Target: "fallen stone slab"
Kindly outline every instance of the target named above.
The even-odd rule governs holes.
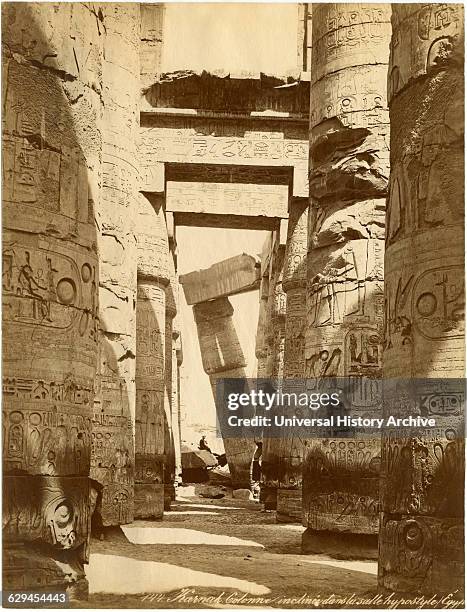
[[[256,257],[244,253],[214,264],[206,269],[196,271],[180,276],[180,282],[183,288],[187,304],[191,305],[217,298],[228,296],[258,289],[260,282],[260,263]]]

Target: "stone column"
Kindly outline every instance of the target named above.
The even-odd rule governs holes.
[[[181,333],[179,327],[178,315],[174,320],[172,339],[172,427],[174,443],[175,465],[175,487],[179,486],[182,481],[181,444],[181,431],[180,398],[180,368],[182,361],[181,338]]]
[[[101,6],[104,23],[101,34],[104,38],[105,54],[102,69],[104,110],[102,120],[102,162],[103,166],[102,197],[96,216],[99,232],[100,366],[97,380],[93,419],[91,474],[98,492],[95,525],[102,527],[127,523],[133,520],[134,497],[133,492],[134,474],[135,372],[136,331],[135,309],[136,299],[136,245],[134,221],[139,185],[138,171],[135,165],[139,120],[139,6],[135,4],[114,3]]]
[[[173,384],[174,371],[173,370],[173,322],[177,313],[178,291],[178,279],[176,274],[173,254],[170,252],[168,257],[169,261],[169,269],[170,281],[166,288],[165,335],[165,369],[166,389],[164,398],[165,400],[165,410],[166,416],[164,474],[164,510],[170,510],[171,503],[175,498],[175,442],[173,426],[173,411],[174,407]]]
[[[136,419],[135,442],[135,518],[162,518],[164,506],[164,469],[166,432],[168,428],[167,413],[165,368],[166,338],[166,289],[169,283],[169,256],[167,235],[161,202],[152,202],[140,195],[138,215],[138,274],[136,360]]]
[[[389,171],[389,120],[386,101],[386,77],[390,31],[389,5],[361,4],[317,4],[313,9],[310,132],[310,205],[307,276],[306,378],[310,380],[310,389],[317,391],[327,378],[346,377],[351,386],[348,407],[352,416],[377,416],[382,409],[379,395],[372,396],[372,380],[381,378],[383,296],[384,213]],[[380,444],[378,439],[358,438],[346,431],[345,438],[334,429],[326,439],[309,441],[304,464],[303,489],[304,523],[307,529],[303,537],[304,551],[376,556],[379,510],[379,484]]]
[[[91,510],[89,477],[91,442],[91,420],[97,362],[98,270],[94,216],[99,197],[101,135],[98,124],[102,103],[99,95],[102,46],[95,18],[83,5],[4,4],[2,8],[4,24],[2,54],[3,84],[3,342],[3,589],[68,591],[71,596],[85,597],[87,589],[83,565],[88,560]]]
[[[392,33],[389,85],[391,131],[391,174],[387,221],[387,238],[385,262],[385,336],[383,367],[385,379],[417,379],[402,403],[395,387],[385,380],[385,416],[421,415],[436,419],[436,427],[403,439],[400,432],[383,436],[382,521],[380,534],[379,585],[389,591],[443,595],[464,589],[464,420],[463,409],[464,383],[446,380],[464,377],[464,213],[463,74],[464,52],[463,29],[464,18],[462,5],[430,4],[403,4],[392,6]]]
[[[266,337],[268,321],[268,309],[269,287],[269,274],[262,276],[259,291],[259,303],[260,301],[255,347],[255,355],[257,359],[257,378],[268,378],[268,346],[266,342]]]
[[[274,380],[276,385],[280,385],[283,377],[284,361],[285,330],[286,298],[282,284],[285,248],[285,244],[280,244],[279,232],[275,232],[272,244],[269,272],[269,286],[267,321],[265,333],[265,343],[268,362],[266,368],[268,377]],[[272,510],[277,508],[277,493],[279,481],[281,438],[271,438],[269,434],[263,437],[262,458],[261,499],[265,505],[265,509]]]
[[[307,390],[303,387],[305,371],[306,283],[307,233],[308,207],[308,199],[293,199],[289,209],[288,232],[285,255],[283,279],[282,285],[286,296],[285,340],[284,349],[284,391],[300,393]],[[283,522],[301,522],[302,508],[302,466],[304,450],[303,437],[289,435],[285,427],[280,442],[279,459],[280,463],[279,484],[277,495],[277,520]],[[293,412],[298,412],[296,407]]]
[[[246,378],[245,370],[246,362],[232,320],[233,308],[228,298],[223,297],[193,305],[193,311],[196,323],[204,371],[209,375],[214,397],[216,399],[216,383],[218,379],[227,378]],[[234,489],[241,488],[250,488],[250,475],[251,465],[256,445],[253,439],[233,438],[224,437],[223,441]]]

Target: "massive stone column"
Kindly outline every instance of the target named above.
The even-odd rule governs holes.
[[[100,366],[97,380],[93,419],[91,474],[98,491],[95,521],[100,527],[128,523],[133,520],[135,389],[136,324],[135,319],[136,289],[136,244],[134,222],[139,185],[138,171],[135,165],[139,120],[139,4],[110,3],[102,6],[101,12],[103,21],[101,35],[104,39],[105,53],[102,69],[102,98],[104,105],[102,121],[102,198],[96,212],[96,222],[99,228]]]
[[[89,481],[92,410],[97,359],[98,276],[97,245],[94,216],[99,197],[101,134],[99,127],[102,47],[95,17],[83,5],[3,4],[3,225],[3,545],[3,589],[69,590],[71,595],[84,596],[86,589],[83,566],[88,558],[91,506]]]
[[[464,494],[464,419],[463,410],[464,384],[446,380],[464,377],[464,144],[463,5],[429,4],[394,4],[392,10],[392,33],[389,85],[391,132],[391,171],[385,263],[385,338],[383,360],[386,416],[420,415],[436,419],[436,427],[403,438],[400,432],[389,432],[383,438],[382,502],[383,510],[380,537],[379,582],[382,588],[400,592],[445,594],[463,590],[464,576]],[[391,379],[405,379],[411,386],[404,395],[391,383]]]
[[[170,281],[168,244],[166,228],[160,201],[152,203],[143,196],[139,198],[138,218],[138,285],[136,317],[137,321],[136,350],[136,418],[135,441],[135,518],[162,518],[164,506],[164,486],[165,438],[168,431],[165,369],[166,337],[166,289]]]
[[[308,199],[292,199],[290,206],[282,286],[286,296],[286,309],[283,375],[285,391],[300,393],[306,391],[303,387],[305,372],[305,336],[306,314],[306,275],[307,241]],[[280,442],[279,459],[280,463],[279,476],[279,486],[277,494],[277,520],[284,522],[294,521],[301,522],[302,508],[302,466],[304,450],[304,438],[289,434],[285,427]]]
[[[284,365],[286,298],[282,285],[284,264],[285,244],[280,241],[280,232],[276,230],[273,234],[269,264],[269,278],[268,287],[269,291],[265,330],[265,343],[267,358],[266,373],[274,388],[280,388],[283,377]],[[263,435],[262,455],[261,498],[267,510],[277,509],[277,492],[279,484],[279,477],[281,449],[281,439],[271,437],[267,429]]]
[[[268,346],[266,342],[266,334],[268,322],[268,309],[269,287],[269,275],[267,274],[261,277],[259,292],[259,311],[257,328],[255,340],[255,355],[257,359],[257,378],[268,378],[268,366],[269,362],[268,355]]]
[[[215,299],[193,305],[193,310],[196,323],[204,371],[209,375],[214,396],[216,400],[216,384],[219,379],[240,378],[245,378],[245,360],[232,319],[233,308],[227,297]],[[255,446],[254,439],[222,437],[234,489],[241,488],[250,488],[250,472]]]
[[[373,380],[381,377],[383,310],[384,213],[389,171],[389,120],[386,101],[386,78],[390,29],[388,5],[362,4],[317,4],[313,10],[310,128],[310,205],[307,276],[306,378],[310,380],[310,389],[319,390],[326,378],[347,377],[350,389],[347,398],[350,415],[376,417],[381,410],[380,396],[372,394]],[[376,535],[378,531],[380,443],[378,439],[360,438],[333,430],[326,439],[309,441],[307,448],[303,479],[304,536],[303,547],[304,551],[376,556]]]
[[[181,347],[181,332],[179,326],[179,320],[177,315],[174,320],[174,324],[172,334],[172,402],[171,406],[172,428],[174,444],[175,466],[175,487],[181,484],[182,480],[181,445],[181,431],[180,398],[180,367],[183,359]]]
[[[170,510],[171,503],[175,498],[175,474],[176,470],[175,453],[175,443],[173,422],[174,400],[174,374],[173,335],[173,325],[174,319],[177,313],[178,291],[178,278],[176,274],[174,258],[171,251],[168,256],[170,281],[166,288],[165,331],[165,372],[166,386],[164,398],[165,406],[165,422],[166,426],[164,435],[165,439],[164,478],[164,509]]]

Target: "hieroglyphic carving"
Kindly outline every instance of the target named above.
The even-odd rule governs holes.
[[[161,201],[157,198],[148,199],[142,196],[138,200],[138,213],[136,219],[137,232],[138,278],[137,317],[136,383],[135,484],[135,515],[142,518],[162,517],[164,506],[164,467],[166,460],[166,449],[169,443],[168,436],[170,417],[167,394],[166,375],[167,310],[171,312],[174,308],[173,288],[170,282],[170,258],[167,228]]]
[[[269,293],[267,302],[266,321],[264,335],[264,343],[266,350],[267,361],[264,375],[280,388],[284,374],[284,362],[287,296],[283,288],[285,245],[281,240],[280,232],[276,231],[271,235],[268,260],[268,281],[267,285]],[[272,437],[266,432],[265,436],[263,432],[261,486],[261,497],[266,509],[277,509],[277,493],[279,485],[281,457],[281,439]]]
[[[176,459],[176,453],[175,449],[177,443],[174,436],[174,427],[173,423],[174,409],[174,402],[175,398],[173,389],[174,381],[173,340],[174,320],[177,314],[178,308],[178,279],[175,267],[175,259],[172,251],[169,252],[169,267],[170,281],[166,288],[165,319],[165,387],[164,400],[165,418],[164,483],[164,510],[170,510],[171,504],[175,499]]]
[[[70,477],[62,479],[46,476],[6,476],[4,480],[4,496],[5,502],[3,520],[3,532],[6,541],[40,541],[45,542],[57,550],[67,550],[80,547],[84,549],[87,545],[90,516],[88,499],[89,495],[89,481],[81,477]],[[84,551],[80,553],[83,560],[88,556]]]
[[[182,182],[168,181],[166,186],[167,192],[167,210],[174,212],[207,212],[211,214],[223,214],[243,216],[261,216],[283,218],[287,218],[288,185],[250,185],[235,183],[222,183]]]
[[[138,96],[134,88],[139,86],[139,8],[128,5],[118,5],[113,8],[109,5],[108,10],[104,10],[106,38],[102,74],[103,83],[102,96],[104,105],[102,127],[102,196],[96,211],[96,222],[99,228],[100,316],[100,365],[96,386],[93,426],[93,450],[98,454],[93,458],[91,474],[99,489],[96,512],[102,527],[131,522],[133,518],[134,445],[133,436],[135,413],[135,353],[136,253],[134,217],[130,212],[135,210],[138,182],[138,171],[134,164],[138,123]],[[104,449],[98,441],[107,441]]]
[[[388,148],[389,120],[386,99],[386,72],[390,30],[388,5],[326,4],[313,9],[313,42],[311,87],[310,192],[307,296],[307,326],[305,345],[305,375],[310,389],[318,389],[329,379],[346,376],[349,386],[350,409],[352,414],[375,416],[381,408],[380,395],[373,381],[381,377],[381,356],[384,304],[383,290],[384,210],[389,171]],[[375,440],[337,437],[333,440],[311,440],[307,446],[303,485],[304,523],[308,527],[307,538],[317,531],[331,531],[367,534],[377,534],[379,505],[378,496],[379,443]]]
[[[186,302],[190,305],[219,297],[228,296],[253,290],[259,285],[260,277],[260,264],[254,256],[243,253],[216,263],[206,269],[196,271],[180,276],[180,282],[183,286]]]
[[[162,125],[142,126],[140,132],[140,160],[143,183],[149,186],[153,183],[152,173],[156,163],[164,162],[210,164],[221,164],[279,166],[293,167],[294,171],[293,194],[298,197],[306,197],[308,193],[307,183],[308,149],[305,128],[297,139],[284,137],[283,131],[279,132],[260,131],[250,132],[237,128],[238,133],[227,137],[220,136],[219,129],[203,130],[199,133],[199,127],[186,127],[178,121],[179,125],[165,125],[166,121]]]
[[[290,205],[287,240],[284,263],[283,288],[286,293],[286,307],[284,357],[284,377],[288,388],[293,384],[291,379],[300,379],[300,385],[305,377],[305,337],[306,315],[306,286],[307,270],[306,266],[308,234],[307,230],[308,212],[308,200],[293,200]],[[280,474],[277,506],[279,519],[284,521],[301,519],[302,460],[304,451],[303,440],[289,435],[284,431],[279,446]],[[296,495],[290,495],[288,489],[296,489]],[[290,502],[290,513],[287,511]],[[300,391],[291,388],[290,391]]]
[[[459,380],[464,374],[464,246],[463,225],[464,203],[463,183],[464,163],[463,136],[463,9],[461,5],[429,4],[423,5],[392,5],[393,30],[389,82],[391,129],[391,175],[387,219],[388,229],[385,259],[385,318],[383,368],[385,378],[406,381],[404,388],[394,384],[384,393],[384,414],[400,416],[429,414],[436,417],[436,427],[424,430],[411,437],[388,431],[383,434],[382,525],[380,540],[379,582],[382,588],[403,592],[446,593],[462,588],[464,579],[463,547],[464,483],[464,384]]]
[[[164,502],[164,458],[166,419],[164,402],[165,388],[165,283],[154,281],[138,281],[137,313],[136,400],[135,453],[135,516],[139,518],[160,518],[163,512]]]
[[[11,588],[20,588],[25,581],[16,570],[28,555],[28,569],[42,587],[53,584],[64,591],[68,582],[84,578],[83,562],[88,558],[87,544],[90,534],[90,501],[89,476],[91,441],[91,421],[97,360],[98,296],[99,272],[97,262],[94,208],[99,196],[97,185],[101,162],[93,157],[102,144],[96,119],[102,108],[97,94],[86,86],[89,73],[70,68],[69,60],[80,34],[72,39],[71,14],[67,6],[41,9],[30,4],[5,7],[3,37],[2,62],[7,68],[4,73],[3,242],[3,349],[4,505],[5,571]],[[89,60],[93,68],[101,63],[102,45],[85,8],[77,6],[74,17],[90,30],[89,43],[95,46]],[[63,565],[53,573],[51,566],[67,550]],[[78,99],[73,109],[67,100],[72,88]],[[54,67],[44,65],[54,55]],[[50,51],[58,43],[60,54]],[[41,27],[46,27],[49,34],[46,38]],[[32,543],[38,547],[32,554]]]
[[[197,328],[203,366],[205,371],[209,376],[215,400],[217,399],[217,380],[236,378],[245,378],[245,358],[232,321],[233,308],[227,298],[219,298],[194,305],[193,311]],[[223,436],[224,447],[234,488],[250,488],[250,472],[255,446],[254,440],[246,438],[231,438]]]

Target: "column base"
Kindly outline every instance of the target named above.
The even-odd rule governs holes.
[[[36,546],[32,544],[22,544],[4,543],[2,576],[3,580],[3,589],[7,591],[41,592],[66,591],[70,600],[87,600],[89,592],[89,586],[85,575],[84,568],[81,558],[83,552],[78,549],[62,551],[57,551],[48,546]]]
[[[302,536],[302,554],[324,554],[337,559],[354,560],[378,560],[378,536],[375,534],[357,534],[344,532],[317,531],[307,528]]]
[[[444,596],[453,593],[452,599],[462,599],[465,587],[464,536],[463,518],[441,518],[429,516],[403,515],[394,515],[383,513],[381,522],[380,539],[380,553],[378,579],[380,589],[403,594],[418,594]]]
[[[164,484],[164,511],[170,511],[172,502],[175,501],[175,488],[173,483],[169,483],[171,484]]]
[[[260,502],[262,502],[265,510],[277,510],[277,488],[264,486],[261,485],[260,494]]]
[[[277,508],[276,521],[279,523],[295,523],[302,524],[302,493],[301,489],[277,489]]]
[[[145,484],[135,483],[135,504],[134,513],[135,519],[144,519],[155,520],[162,519],[164,508],[164,484]]]

